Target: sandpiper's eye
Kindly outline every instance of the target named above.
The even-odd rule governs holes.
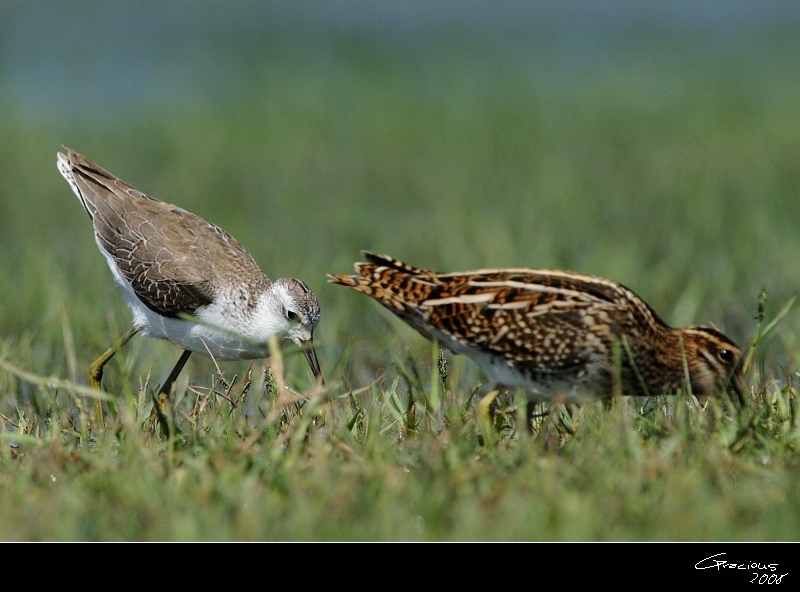
[[[289,310],[288,312],[287,310],[287,318],[291,321],[298,321],[300,320],[298,315],[294,312]]]
[[[718,356],[721,361],[728,364],[733,363],[734,359],[734,353],[730,350],[726,349],[722,349],[718,351]]]

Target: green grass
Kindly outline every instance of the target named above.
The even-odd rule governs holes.
[[[37,118],[6,98],[0,138],[0,503],[0,540],[797,540],[800,536],[800,493],[797,370],[800,353],[795,306],[784,312],[800,281],[800,120],[797,63],[783,59],[795,38],[747,39],[739,45],[623,41],[579,67],[564,67],[552,46],[499,48],[478,40],[424,39],[415,47],[336,35],[312,45],[277,38],[251,59],[236,95],[194,101],[165,97],[122,114],[78,107]],[[487,440],[475,420],[475,404],[492,386],[471,361],[448,355],[445,379],[436,366],[438,350],[368,299],[325,283],[325,273],[348,272],[362,249],[388,253],[414,264],[444,271],[494,266],[553,267],[606,276],[633,288],[671,324],[715,324],[745,347],[757,341],[747,381],[752,397],[740,411],[714,399],[703,407],[684,397],[629,400],[564,409],[540,421],[531,435],[516,432],[512,399],[498,417],[502,429]],[[213,220],[241,240],[270,277],[297,276],[309,283],[321,302],[322,319],[315,336],[328,388],[313,389],[304,360],[289,348],[271,360],[218,365],[193,355],[180,379],[176,416],[182,435],[165,442],[149,424],[150,396],[180,355],[175,346],[136,338],[106,367],[108,426],[104,432],[88,427],[93,401],[85,390],[87,365],[129,328],[130,316],[92,237],[88,219],[55,168],[55,154],[63,142],[139,188]],[[281,381],[309,399],[300,412],[279,388]],[[761,290],[767,290],[764,324],[756,320]],[[775,318],[777,323],[763,340],[756,334]]]

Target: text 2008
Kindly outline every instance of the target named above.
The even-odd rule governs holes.
[[[789,575],[785,573],[781,575],[775,574],[765,574],[753,573],[754,578],[750,580],[750,583],[755,584],[780,584],[785,575]]]

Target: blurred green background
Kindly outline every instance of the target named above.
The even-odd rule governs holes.
[[[325,283],[325,273],[350,271],[362,248],[387,253],[419,266],[445,271],[511,266],[563,268],[613,279],[632,287],[671,324],[715,324],[745,347],[752,338],[759,291],[768,290],[768,314],[782,307],[800,286],[800,10],[797,2],[475,2],[271,2],[210,0],[203,2],[4,2],[0,8],[0,351],[37,373],[84,378],[86,365],[129,325],[129,314],[93,239],[89,220],[56,169],[56,151],[65,143],[147,193],[190,210],[222,226],[247,246],[269,277],[294,276],[304,279],[319,296],[323,318],[316,334],[323,370],[329,373],[345,347],[355,347],[351,362],[380,357],[381,344],[424,342],[365,298]],[[798,367],[798,318],[792,311],[761,356],[761,372],[783,381]],[[172,345],[133,343],[142,371],[167,372],[179,354]],[[73,343],[78,365],[68,357]]]

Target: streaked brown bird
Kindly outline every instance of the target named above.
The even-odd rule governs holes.
[[[247,250],[232,236],[217,226],[187,211],[144,194],[78,153],[65,147],[66,154],[58,153],[58,169],[75,193],[92,221],[96,242],[125,298],[133,317],[133,327],[116,346],[109,349],[90,366],[89,379],[92,386],[99,389],[104,366],[121,346],[139,331],[147,337],[167,339],[185,350],[159,392],[163,401],[192,351],[219,360],[253,359],[269,357],[269,337],[284,334],[301,347],[315,378],[321,379],[320,367],[313,343],[313,332],[320,319],[318,300],[303,281],[293,278],[268,279]]]
[[[361,251],[367,262],[355,263],[356,275],[328,275],[329,281],[372,297],[424,336],[474,360],[498,385],[522,388],[530,402],[551,401],[578,403],[611,396],[616,382],[624,395],[659,395],[680,390],[706,396],[727,388],[741,397],[740,347],[717,329],[695,326],[671,328],[634,291],[608,279],[555,270],[516,268],[440,273],[411,266],[388,256]]]

